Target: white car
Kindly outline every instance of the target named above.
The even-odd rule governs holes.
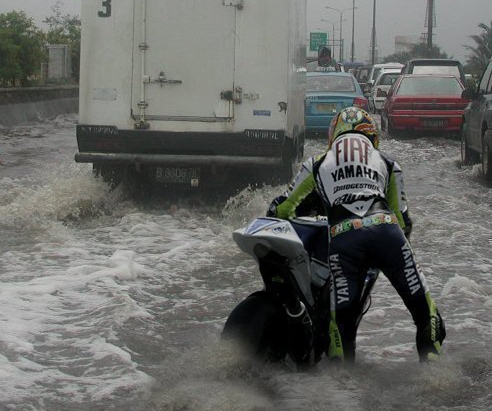
[[[369,109],[371,113],[378,113],[381,111],[387,96],[389,90],[396,80],[401,74],[400,69],[395,69],[386,71],[380,73],[375,82],[368,99],[369,101]]]
[[[401,71],[404,65],[400,63],[396,62],[392,62],[390,63],[386,63],[376,64],[371,67],[369,73],[363,92],[368,97],[374,85],[376,80],[381,73],[388,71],[392,71],[396,70]]]

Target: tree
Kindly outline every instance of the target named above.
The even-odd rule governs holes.
[[[418,43],[413,45],[409,51],[405,52],[396,53],[388,56],[384,59],[384,62],[399,62],[403,64],[409,60],[417,58],[443,58],[445,59],[450,58],[440,47],[436,45],[432,45],[432,49],[429,49],[426,43]]]
[[[489,27],[483,23],[481,23],[477,26],[482,29],[482,33],[481,34],[469,36],[475,43],[475,47],[464,45],[465,48],[471,53],[467,60],[466,68],[469,73],[480,77],[492,56],[492,20]]]
[[[63,1],[57,1],[51,8],[53,14],[45,19],[43,22],[48,25],[48,30],[46,34],[46,41],[50,44],[65,44],[70,46],[72,67],[74,77],[78,80],[79,76],[80,54],[81,26],[81,22],[80,17],[62,13]]]
[[[36,26],[32,18],[27,17],[26,13],[13,11],[5,14],[0,14],[0,81],[2,85],[9,85],[14,86],[20,84],[24,86],[29,83],[29,78],[34,75],[39,73],[43,56],[43,34]]]

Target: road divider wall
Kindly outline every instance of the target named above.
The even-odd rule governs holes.
[[[42,120],[62,114],[78,113],[78,98],[79,90],[78,86],[54,86],[50,87],[12,88],[0,89],[0,126],[11,126],[29,122]]]

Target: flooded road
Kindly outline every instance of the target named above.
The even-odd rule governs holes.
[[[399,159],[405,173],[409,205],[415,223],[411,242],[448,329],[440,364],[419,365],[414,341],[415,331],[411,318],[388,281],[381,276],[375,288],[372,307],[362,322],[358,337],[357,364],[350,369],[333,369],[324,359],[314,373],[294,373],[287,368],[260,368],[242,362],[234,353],[224,351],[217,343],[227,315],[241,299],[262,286],[254,263],[233,244],[231,233],[259,215],[263,215],[271,199],[283,191],[284,187],[266,187],[256,190],[246,190],[225,203],[199,206],[165,199],[146,201],[128,197],[122,189],[111,190],[92,175],[91,166],[74,163],[76,116],[61,116],[54,120],[0,131],[0,364],[0,410],[49,411],[121,410],[260,411],[309,410],[489,410],[492,406],[492,228],[492,190],[484,185],[478,166],[460,168],[458,140],[437,137],[382,140],[382,149]],[[306,156],[322,151],[325,141],[307,141]]]

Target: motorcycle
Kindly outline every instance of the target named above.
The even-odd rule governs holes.
[[[250,255],[257,261],[264,285],[263,289],[248,296],[233,309],[226,322],[222,332],[221,338],[241,345],[249,356],[267,362],[280,362],[290,358],[299,369],[312,367],[321,360],[323,354],[329,348],[330,290],[331,276],[327,262],[329,242],[329,226],[326,218],[314,217],[300,217],[290,220],[285,220],[269,217],[263,217],[256,219],[246,227],[234,231],[233,238],[240,249]],[[358,325],[370,306],[370,294],[380,271],[371,269],[367,272],[363,289],[359,303]]]

